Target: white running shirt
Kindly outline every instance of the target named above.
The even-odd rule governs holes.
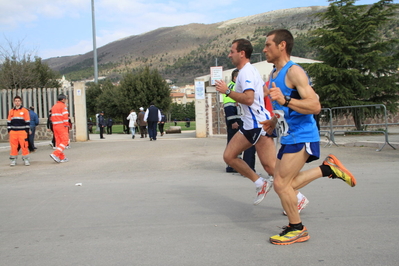
[[[243,128],[246,130],[250,130],[256,128],[261,128],[262,126],[259,122],[267,120],[271,118],[270,112],[265,109],[263,88],[264,82],[256,68],[248,62],[243,68],[239,70],[238,77],[237,76],[235,91],[241,93],[247,90],[254,90],[254,103],[250,106],[244,104],[240,104],[243,114],[242,113]]]

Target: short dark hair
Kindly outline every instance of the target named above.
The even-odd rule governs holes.
[[[67,99],[66,95],[62,94],[58,95],[58,101],[62,101],[63,99]]]
[[[34,110],[34,106],[30,106],[29,109],[33,111]]]
[[[269,37],[267,36],[275,35],[273,40],[276,44],[277,45],[284,41],[286,42],[286,51],[288,55],[292,55],[291,54],[294,44],[294,40],[293,36],[290,31],[289,31],[285,29],[278,29],[276,30],[271,31],[265,36]]]
[[[239,76],[238,75],[239,70],[238,69],[234,69],[232,72],[231,77],[232,81],[235,77]]]
[[[21,97],[17,95],[17,96],[14,97],[13,100],[18,99],[20,99],[22,102],[22,98]]]
[[[253,51],[253,47],[250,41],[245,39],[235,39],[237,40],[233,40],[232,44],[237,43],[237,52],[239,52],[244,51],[245,53],[246,58],[250,59],[251,56]]]

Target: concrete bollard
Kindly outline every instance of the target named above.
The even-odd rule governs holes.
[[[181,127],[179,126],[170,126],[170,128],[166,130],[165,129],[166,134],[168,134],[181,133]]]

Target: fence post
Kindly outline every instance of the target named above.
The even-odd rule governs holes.
[[[74,93],[73,92],[74,98],[74,106],[69,107],[72,111],[73,107],[75,111],[74,115],[75,121],[76,137],[76,141],[87,141],[88,139],[87,117],[86,108],[86,104],[85,83],[83,82],[75,82],[73,87]]]

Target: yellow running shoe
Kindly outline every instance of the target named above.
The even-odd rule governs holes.
[[[343,164],[333,155],[331,154],[326,157],[327,158],[323,161],[323,165],[327,165],[330,166],[330,167],[333,172],[334,173],[329,176],[329,178],[334,178],[332,179],[338,178],[344,181],[353,188],[356,184],[356,180],[352,173],[343,166]]]
[[[288,226],[284,228],[284,230],[278,235],[277,235],[270,237],[270,241],[272,244],[279,245],[287,245],[299,242],[304,242],[310,239],[310,237],[308,233],[307,228],[304,226],[302,230],[298,230],[294,229],[289,226]]]

